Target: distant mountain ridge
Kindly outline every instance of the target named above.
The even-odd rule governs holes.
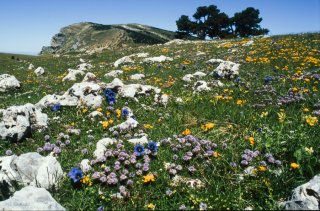
[[[51,46],[44,46],[39,54],[60,54],[72,52],[86,52],[88,53],[101,51],[105,49],[118,49],[118,48],[136,45],[146,45],[164,43],[177,38],[177,33],[175,32],[140,24],[126,24],[106,25],[89,22],[82,22],[67,26],[62,28],[58,34],[54,35],[51,41]],[[188,39],[197,39],[190,36]]]

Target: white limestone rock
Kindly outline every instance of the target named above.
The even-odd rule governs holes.
[[[211,59],[209,60],[205,63],[210,64],[219,64],[225,61],[221,59]]]
[[[114,78],[119,76],[123,74],[123,70],[113,70],[109,72],[104,75],[106,78]]]
[[[5,184],[9,187],[10,191],[14,191],[13,181],[17,182],[20,185],[25,186],[29,185],[38,187],[42,187],[48,189],[58,186],[63,176],[63,172],[61,167],[59,163],[54,156],[48,156],[44,157],[34,151],[29,153],[21,154],[20,156],[16,156],[16,155],[0,157],[0,183]]]
[[[90,69],[94,67],[90,64],[88,63],[83,63],[81,64],[80,64],[77,66],[78,70],[83,71],[89,70]]]
[[[33,70],[34,68],[34,66],[31,62],[28,67],[28,70]]]
[[[138,101],[137,97],[143,95],[151,94],[152,93],[159,94],[161,91],[161,89],[149,85],[135,84],[131,84],[125,85],[120,79],[116,78],[110,83],[106,84],[106,88],[112,89],[117,91],[116,92],[121,96],[124,97],[132,98],[137,101]]]
[[[117,142],[117,140],[113,138],[104,138],[100,140],[99,140],[96,145],[96,150],[94,152],[94,157],[99,159],[100,157],[104,156],[105,150],[106,152],[107,146],[108,146]]]
[[[19,210],[23,211],[28,210],[43,210],[62,211],[67,210],[59,204],[51,195],[47,190],[43,188],[39,188],[31,186],[28,186],[14,193],[14,195],[10,198],[4,201],[0,201],[0,210]]]
[[[91,73],[92,72],[87,72],[85,76],[82,81],[83,82],[98,82],[98,80],[95,74]]]
[[[48,124],[48,119],[47,114],[42,113],[40,109],[34,105],[29,103],[21,106],[12,106],[6,109],[0,109],[0,139],[4,139],[16,141],[20,141],[24,138],[29,136],[32,130],[40,129],[41,130],[46,129]]]
[[[190,82],[194,79],[199,79],[207,75],[203,72],[199,71],[198,71],[193,74],[187,74],[181,79],[186,82]]]
[[[134,145],[140,144],[143,145],[148,143],[148,140],[146,136],[142,136],[141,138],[137,138],[129,139],[128,142]]]
[[[129,118],[124,122],[123,122],[118,125],[112,127],[111,130],[114,130],[119,129],[121,131],[125,131],[133,129],[137,127],[139,123],[134,119],[133,118]]]
[[[194,78],[192,74],[187,74],[181,79],[186,82],[191,82],[193,78]]]
[[[36,68],[36,70],[34,72],[36,75],[37,76],[43,75],[45,72],[44,68],[40,67]]]
[[[145,78],[145,75],[143,74],[133,74],[135,75],[131,75],[130,78],[132,80],[142,80],[140,79]]]
[[[77,74],[78,75],[83,75],[85,74],[84,71],[80,70],[72,69],[68,69],[68,74],[61,80],[64,81],[76,81]]]
[[[207,54],[204,52],[198,51],[196,54],[196,56],[205,56]]]
[[[110,83],[106,84],[106,88],[113,89],[118,89],[123,87],[124,85],[122,81],[120,79],[116,78]]]
[[[230,79],[234,78],[239,75],[239,70],[240,64],[229,61],[224,61],[220,59],[212,59],[207,61],[207,64],[214,64],[219,63],[218,67],[211,73],[209,74],[215,77],[222,78],[226,78]]]
[[[97,83],[91,82],[82,82],[80,83],[76,83],[70,88],[61,96],[62,95],[48,95],[42,98],[36,105],[40,107],[47,107],[54,104],[60,103],[60,105],[65,106],[79,106],[83,105],[88,107],[97,108],[101,107],[103,101],[103,97],[99,95],[99,90],[100,92],[101,88]]]
[[[102,117],[104,115],[100,112],[98,111],[94,111],[92,112],[88,115],[90,119],[91,118],[92,119],[98,116]]]
[[[319,174],[315,176],[314,176],[310,181],[304,184],[299,186],[293,190],[292,195],[289,201],[284,202],[284,209],[287,210],[319,210],[320,204],[320,198],[319,200],[320,192],[320,174]]]
[[[7,74],[1,74],[0,77],[0,92],[5,92],[11,89],[21,88],[19,87],[21,86],[19,81],[17,80],[15,76]]]
[[[125,56],[115,61],[113,65],[117,68],[118,66],[123,64],[134,63],[134,61],[129,57],[131,56]]]
[[[169,61],[173,61],[173,59],[169,57],[163,56],[165,55],[161,55],[158,57],[152,57],[146,58],[142,61],[147,62],[162,62]]]
[[[155,94],[154,101],[155,99],[155,103],[163,105],[166,107],[168,103],[170,97],[168,96],[170,95],[165,94],[159,95],[161,94]]]
[[[193,88],[194,92],[210,91],[211,89],[212,88],[208,87],[208,85],[206,81],[204,81],[200,80],[200,81],[195,82]]]

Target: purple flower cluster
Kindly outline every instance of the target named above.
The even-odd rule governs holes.
[[[198,170],[191,164],[193,160],[202,161],[210,160],[214,154],[214,153],[218,146],[217,144],[207,140],[202,140],[192,135],[188,135],[183,137],[173,136],[173,139],[170,138],[161,140],[160,143],[163,145],[168,145],[174,154],[173,154],[172,158],[173,162],[168,165],[166,169],[171,176],[173,176],[181,172],[181,171],[185,171],[191,174],[195,173]],[[220,149],[227,149],[227,144],[223,143]]]
[[[247,166],[254,161],[254,159],[258,158],[259,156],[262,157],[260,152],[257,150],[253,151],[248,149],[246,149],[241,156],[242,159],[240,163],[243,166]],[[262,160],[260,159],[259,165],[263,166],[267,166],[268,162],[270,164],[275,164],[279,166],[283,163],[279,160],[276,160],[271,153],[266,153],[263,157],[267,160]],[[236,165],[237,164],[233,163],[232,167],[236,167]]]
[[[57,155],[61,153],[62,152],[62,148],[71,143],[69,139],[70,138],[69,135],[65,135],[64,133],[59,133],[58,137],[57,138],[56,143],[50,143],[50,136],[46,134],[44,138],[46,143],[41,147],[40,146],[37,150],[38,153],[46,152],[48,153],[52,152]]]
[[[98,158],[91,161],[91,165],[100,164],[106,165],[103,172],[99,172],[97,171],[93,173],[91,177],[97,182],[110,186],[124,185],[128,188],[133,186],[133,178],[147,173],[151,169],[149,164],[154,156],[157,149],[157,146],[155,142],[149,142],[147,149],[142,145],[138,144],[132,152],[127,152],[124,146],[122,141],[119,142],[108,146],[104,153],[104,155]],[[129,192],[125,191],[124,190],[122,194],[120,190],[121,195],[125,197],[129,196]]]

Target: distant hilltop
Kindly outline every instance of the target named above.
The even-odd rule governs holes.
[[[178,34],[175,32],[139,24],[128,24],[106,25],[89,22],[82,22],[67,26],[62,28],[58,34],[54,35],[51,42],[51,46],[44,46],[39,54],[61,54],[73,52],[84,52],[89,53],[98,52],[107,49],[118,49],[124,47],[142,45],[147,45],[164,43],[177,38]],[[186,39],[197,39],[190,36]]]

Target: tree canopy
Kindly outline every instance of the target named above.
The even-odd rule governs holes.
[[[207,36],[211,38],[218,37],[222,38],[239,36],[246,37],[252,35],[256,35],[267,34],[270,30],[261,28],[259,25],[263,18],[259,17],[260,13],[259,10],[252,7],[249,7],[241,12],[235,13],[233,17],[229,18],[228,15],[222,12],[214,5],[207,6],[202,6],[198,7],[196,11],[193,15],[194,21],[190,20],[189,16],[183,14],[176,22],[179,34],[190,35],[195,35],[201,39],[205,39]]]

